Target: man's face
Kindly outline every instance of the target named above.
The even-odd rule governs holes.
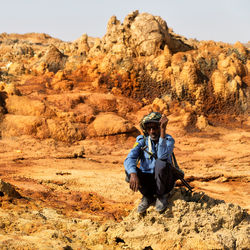
[[[146,126],[145,127],[146,131],[149,135],[153,141],[158,141],[160,136],[160,123],[148,123],[144,125]]]

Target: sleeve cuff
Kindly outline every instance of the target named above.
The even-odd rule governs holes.
[[[132,173],[137,173],[137,171],[133,169],[129,170],[126,172],[130,175]]]

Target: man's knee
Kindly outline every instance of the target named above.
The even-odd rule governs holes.
[[[143,178],[143,175],[140,169],[138,167],[136,170],[137,178],[138,176],[139,180]],[[129,183],[130,181],[130,174],[126,173],[128,172],[126,170],[125,173],[126,177],[125,175],[125,181]]]

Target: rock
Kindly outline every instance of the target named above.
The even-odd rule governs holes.
[[[93,107],[89,105],[84,103],[81,103],[74,107],[74,113],[77,115],[76,120],[78,122],[89,124],[90,123],[94,120],[95,116],[95,112],[96,113]]]
[[[215,93],[216,94],[224,96],[227,96],[227,89],[225,88],[227,81],[227,80],[224,74],[217,70],[212,74],[212,75],[211,79]]]
[[[38,150],[40,165],[44,160],[43,154],[61,152],[70,164],[84,164],[88,162],[117,166],[117,172],[122,164],[122,158],[133,144],[137,131],[135,127],[143,116],[154,110],[171,114],[169,131],[182,139],[176,148],[180,154],[184,152],[183,161],[189,176],[194,164],[184,159],[191,151],[194,143],[199,149],[195,156],[195,161],[201,156],[206,160],[199,162],[199,167],[209,168],[212,176],[219,171],[215,165],[232,169],[235,163],[230,159],[228,164],[220,164],[221,157],[226,153],[214,151],[204,156],[203,148],[204,144],[199,145],[198,140],[207,141],[207,136],[213,135],[218,147],[221,143],[216,139],[223,136],[222,128],[216,132],[215,128],[208,133],[195,134],[196,138],[190,139],[188,132],[209,129],[207,117],[215,120],[214,113],[218,114],[222,124],[226,112],[238,114],[249,111],[250,62],[248,49],[238,42],[233,45],[211,41],[192,41],[174,33],[162,18],[146,13],[136,11],[126,16],[123,23],[113,15],[108,22],[107,31],[103,38],[91,38],[85,33],[75,42],[64,42],[44,34],[0,34],[0,126],[2,139],[1,143],[5,143],[5,137],[12,137],[10,149],[22,141],[28,146]],[[74,167],[71,172],[64,170],[64,163],[60,172],[52,172],[57,179],[51,180],[34,180],[35,184],[43,187],[33,196],[37,198],[42,194],[44,202],[50,202],[49,206],[57,206],[57,211],[46,207],[40,198],[38,203],[19,204],[14,202],[9,204],[10,210],[5,209],[4,197],[0,199],[0,231],[0,248],[7,249],[64,248],[71,249],[112,249],[116,248],[143,249],[248,249],[250,244],[248,235],[249,225],[249,215],[240,207],[217,200],[196,192],[189,194],[181,187],[169,200],[169,206],[163,214],[158,214],[152,206],[144,217],[138,216],[135,210],[120,222],[95,223],[97,210],[116,218],[116,213],[120,213],[115,205],[121,206],[109,196],[108,205],[112,212],[102,205],[102,199],[98,199],[91,205],[91,196],[81,205],[79,195],[63,200],[65,196],[82,190],[77,182],[79,171]],[[242,135],[232,138],[244,147],[249,136],[244,131],[250,120],[241,118],[232,122],[241,126]],[[0,196],[15,196],[10,187],[0,181]],[[29,135],[41,139],[46,139],[49,148],[43,148],[44,141],[40,139],[37,145],[29,137],[17,138],[22,135]],[[62,198],[58,202],[40,190],[55,190],[55,196]],[[30,165],[35,159],[19,161],[12,162],[18,167]],[[96,157],[83,160],[70,159],[74,157],[84,157],[85,153]],[[112,155],[111,159],[101,161],[97,155]],[[115,143],[118,138],[125,138],[126,142],[121,146]],[[123,176],[120,183],[115,180],[114,187],[119,189],[123,184]],[[242,155],[242,167],[247,168],[247,159]],[[12,157],[11,152],[7,146],[2,153]],[[235,183],[242,178],[242,186],[248,177],[237,176]],[[131,203],[121,202],[127,211],[131,208]],[[82,175],[86,179],[92,179],[92,174]],[[73,212],[67,210],[73,203],[78,205],[73,207]],[[89,206],[91,213],[85,213],[85,206]],[[231,178],[229,174],[228,181],[224,187],[229,187]],[[222,185],[225,177],[216,180]],[[79,218],[83,216],[91,219],[83,221]],[[55,161],[60,164],[59,159],[53,159],[51,165]],[[74,190],[67,190],[72,183]],[[71,144],[80,141],[77,147]],[[61,215],[61,206],[66,208]],[[87,137],[98,137],[82,141]],[[180,127],[181,123],[185,128],[184,132]],[[15,150],[19,155],[21,151]]]
[[[65,71],[59,70],[54,76],[50,84],[50,87],[55,90],[72,90],[74,85],[73,86],[73,82],[68,79],[64,72]]]
[[[118,239],[121,244],[132,249],[144,249],[149,246],[153,249],[172,249],[178,247],[186,249],[196,248],[197,249],[230,249],[235,248],[235,245],[242,249],[247,248],[250,242],[247,232],[249,216],[242,208],[236,205],[226,203],[220,200],[215,200],[201,193],[194,192],[192,194],[182,189],[176,189],[172,197],[168,200],[169,204],[167,210],[161,214],[157,213],[154,207],[150,207],[145,216],[139,216],[135,208],[121,223],[110,225],[106,233],[109,244],[114,243]]]
[[[247,49],[241,42],[237,41],[233,46],[236,50],[237,49],[238,52],[244,56],[247,56],[248,52]]]
[[[55,90],[64,91],[68,90],[72,90],[74,86],[72,82],[67,80],[64,80],[60,81],[52,81],[52,88]]]
[[[8,96],[10,97],[6,99],[6,107],[8,111],[8,113],[18,115],[36,116],[40,116],[44,114],[45,112],[45,104],[39,100],[35,100],[27,97],[28,96],[19,96],[13,95],[15,96]]]
[[[15,115],[14,115],[9,114],[5,115],[1,124],[0,123],[0,127],[1,135],[4,137],[8,137],[26,135],[31,135],[35,136],[40,134],[41,131],[44,136],[45,132],[46,134],[45,124],[45,120],[39,117],[35,116],[31,116]],[[44,138],[43,136],[41,137]]]
[[[72,142],[81,140],[85,138],[85,133],[84,128],[81,127],[68,121],[57,121],[52,119],[48,119],[47,122],[48,129],[50,137],[60,141],[68,142]]]
[[[223,54],[225,53],[220,54],[218,64],[218,69],[223,73],[227,72],[228,73],[233,77],[234,77],[237,75],[241,76],[245,76],[246,75],[245,68],[241,60],[240,59],[239,55],[232,50],[229,50],[228,55]]]
[[[202,115],[197,117],[196,127],[201,130],[204,130],[208,125],[208,120]]]
[[[78,39],[76,43],[78,48],[77,51],[78,49],[78,54],[80,54],[82,56],[86,56],[88,53],[90,49],[90,47],[88,43],[88,36],[87,34],[83,34],[80,38],[81,39]]]
[[[167,24],[161,18],[157,18],[147,13],[141,13],[136,16],[130,25],[131,39],[131,46],[136,52],[137,55],[143,56],[147,56],[151,55],[156,54],[161,50],[163,50],[166,43],[167,37],[169,36]]]
[[[195,127],[195,126],[197,119],[196,114],[193,112],[186,112],[183,117],[182,120],[183,125],[185,128],[189,128],[194,129]]]
[[[73,152],[73,157],[78,158],[85,158],[85,150],[84,146],[80,146],[76,148]]]
[[[156,98],[153,102],[152,105],[152,109],[158,112],[164,113],[167,112],[168,108],[168,106],[167,102],[163,99]]]
[[[0,82],[0,90],[1,92],[5,92],[8,96],[13,95],[20,95],[20,91],[19,91],[16,89],[16,85],[14,83],[10,83]]]
[[[58,70],[62,70],[67,59],[67,56],[60,52],[54,45],[50,45],[50,46],[48,50],[42,59],[42,62],[46,64],[46,68],[47,67],[49,71],[56,73]]]
[[[100,113],[100,114],[96,116],[96,118],[93,123],[89,126],[89,135],[92,136],[104,136],[111,135],[124,134],[134,132],[136,131],[136,129],[133,125],[133,124],[123,118],[119,116],[114,113]]]
[[[95,107],[98,111],[103,112],[107,111],[108,112],[113,112],[117,111],[117,102],[116,97],[112,94],[105,94],[99,93],[95,93],[91,95],[90,95],[86,101],[88,103]]]
[[[8,74],[13,75],[20,75],[24,73],[25,73],[25,68],[23,64],[21,63],[22,64],[15,62],[11,64],[8,68]]]
[[[67,78],[65,74],[62,70],[61,70],[57,71],[57,72],[54,76],[52,80],[52,82],[53,84],[53,80],[55,82],[63,81],[61,80],[67,80]]]
[[[16,191],[15,187],[9,183],[5,182],[4,181],[0,179],[0,196],[4,196],[6,195],[11,198],[20,198],[22,197],[18,191]]]
[[[85,133],[86,125],[91,123],[99,112],[113,112],[122,117],[134,116],[127,113],[132,109],[137,112],[139,108],[129,107],[133,99],[138,107],[153,104],[150,108],[164,112],[171,108],[171,103],[189,103],[199,116],[207,117],[208,113],[232,112],[243,113],[249,111],[249,73],[250,69],[249,52],[245,46],[238,42],[233,45],[227,44],[221,42],[189,40],[175,33],[168,27],[167,22],[160,17],[135,11],[126,16],[123,23],[113,15],[108,22],[106,34],[101,38],[92,38],[85,34],[73,42],[64,42],[44,34],[0,34],[0,62],[1,120],[6,112],[19,115],[37,116],[45,119],[49,118],[61,122],[69,122],[82,131],[80,135]],[[77,92],[86,91],[92,93],[86,95],[86,99],[78,106],[63,102],[72,93]],[[202,122],[198,125],[196,117],[192,120],[184,116],[184,123],[203,127]],[[58,96],[58,102],[51,103],[45,99],[51,99],[55,92]],[[120,101],[122,96],[128,97],[131,101]],[[164,101],[165,96],[169,96],[169,101]],[[93,88],[97,92],[103,93],[93,93]],[[67,112],[72,112],[67,116]]]
[[[16,43],[14,46],[15,55],[21,56],[25,56],[27,58],[33,57],[34,55],[34,50],[31,45],[24,44],[20,44]]]
[[[0,106],[0,121],[1,123],[4,117],[5,111],[4,107]]]
[[[112,16],[108,22],[107,28],[107,32],[99,46],[102,51],[106,52],[110,52],[116,54],[125,54],[130,57],[134,55],[137,56],[148,56],[158,54],[164,50],[165,45],[169,47],[170,50],[174,52],[181,51],[185,51],[191,49],[191,46],[187,45],[184,41],[173,36],[169,33],[167,25],[165,21],[158,16],[154,16],[148,13],[139,13],[138,11],[134,11],[126,16],[123,24],[118,20],[117,20],[116,16]]]

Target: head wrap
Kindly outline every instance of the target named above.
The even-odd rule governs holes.
[[[147,136],[146,127],[145,129],[145,124],[150,123],[159,123],[160,120],[162,116],[161,113],[157,112],[151,112],[151,113],[143,117],[143,118],[140,122],[140,126],[145,136],[146,134]]]

